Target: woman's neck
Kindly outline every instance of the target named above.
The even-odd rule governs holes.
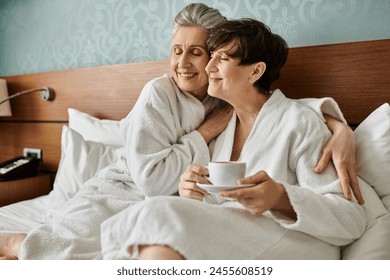
[[[243,100],[240,104],[235,106],[234,109],[237,116],[235,132],[233,147],[231,158],[231,160],[238,160],[240,156],[243,147],[254,125],[260,111],[263,106],[269,97],[266,95],[257,93],[257,97],[248,98],[247,100]]]
[[[239,104],[235,104],[233,107],[238,119],[237,125],[239,124],[246,130],[251,130],[255,121],[256,121],[258,115],[261,109],[269,97],[265,94],[260,93],[256,91],[257,92],[248,94],[248,98],[241,100]]]

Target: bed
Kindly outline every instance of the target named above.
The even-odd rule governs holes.
[[[0,208],[0,235],[16,232],[26,232],[43,222],[63,203],[74,195],[84,181],[95,175],[97,171],[117,159],[122,145],[119,139],[119,120],[125,117],[134,105],[143,86],[148,80],[166,73],[169,66],[168,60],[143,62],[4,77],[7,81],[10,94],[27,89],[45,86],[51,87],[57,93],[53,102],[42,102],[38,95],[26,95],[11,102],[13,116],[0,118],[0,162],[19,155],[25,146],[43,149],[43,161],[39,172],[50,174],[53,180],[53,190],[48,194],[32,199],[11,204]],[[281,88],[288,97],[294,98],[331,96],[337,101],[349,125],[354,128],[357,147],[357,167],[359,175],[372,186],[372,190],[364,193],[365,199],[371,201],[373,206],[370,210],[370,223],[364,235],[357,241],[343,248],[342,259],[390,259],[390,108],[388,103],[390,99],[390,39],[291,48],[287,63],[282,72],[280,80],[273,86]]]

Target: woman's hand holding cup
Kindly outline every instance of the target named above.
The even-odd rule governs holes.
[[[190,164],[187,168],[185,172],[181,176],[179,186],[179,196],[186,197],[199,200],[204,200],[202,199],[206,196],[210,194],[196,185],[198,183],[205,184],[209,183],[205,176],[209,175],[207,168],[203,166],[192,164]]]

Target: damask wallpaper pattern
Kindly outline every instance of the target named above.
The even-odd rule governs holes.
[[[0,0],[0,72],[1,76],[47,71],[160,59],[168,59],[172,30],[172,20],[176,13],[187,4],[194,1],[179,0],[10,0]],[[390,0],[223,0],[200,1],[218,9],[229,18],[249,17],[258,19],[270,26],[272,30],[286,39],[290,46],[300,46],[375,39],[390,38]]]

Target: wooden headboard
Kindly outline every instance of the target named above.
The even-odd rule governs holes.
[[[39,148],[43,150],[43,163],[41,168],[43,171],[56,172],[60,158],[60,142],[62,125],[67,123],[67,108],[72,107],[100,118],[106,118],[119,120],[127,115],[135,103],[142,88],[147,81],[168,72],[169,64],[167,60],[135,63],[32,74],[4,77],[7,81],[10,95],[23,90],[44,86],[51,87],[56,92],[55,100],[51,102],[41,101],[39,94],[31,94],[13,99],[11,105],[13,117],[0,117],[0,161],[21,155],[24,147]],[[332,96],[338,102],[350,125],[356,126],[376,108],[386,102],[390,102],[390,39],[381,40],[303,47],[291,48],[288,60],[279,80],[274,87],[280,87],[286,95],[291,98]]]

